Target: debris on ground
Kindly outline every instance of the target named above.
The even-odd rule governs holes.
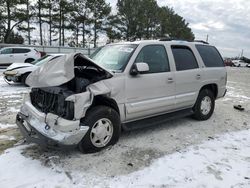
[[[243,109],[242,105],[234,105],[234,109],[236,109],[240,111],[244,111],[244,107]]]

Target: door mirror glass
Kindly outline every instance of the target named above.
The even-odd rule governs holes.
[[[149,67],[147,63],[141,62],[139,63],[135,63],[133,67],[130,72],[131,75],[137,75],[139,73],[145,73],[149,71]]]

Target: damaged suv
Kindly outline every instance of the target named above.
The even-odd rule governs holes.
[[[198,120],[208,120],[213,113],[216,99],[223,97],[226,92],[227,73],[221,56],[215,47],[199,42],[171,41],[156,41],[141,41],[112,44],[107,45],[98,50],[94,55],[88,58],[81,54],[74,54],[64,55],[43,65],[30,74],[26,81],[32,88],[17,116],[16,122],[27,141],[35,142],[42,145],[65,146],[78,146],[82,152],[95,152],[114,144],[118,141],[121,130],[128,130],[163,123],[172,118],[191,115]]]

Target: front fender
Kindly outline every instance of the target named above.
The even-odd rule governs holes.
[[[102,81],[98,81],[100,82],[97,82],[88,86],[86,92],[73,95],[72,95],[67,98],[66,97],[66,101],[70,101],[74,102],[74,118],[76,119],[80,119],[84,117],[88,109],[92,104],[95,96],[100,95],[110,95],[111,93],[111,89]]]

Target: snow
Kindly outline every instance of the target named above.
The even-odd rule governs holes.
[[[4,124],[0,123],[0,129],[4,129],[16,127],[18,126],[15,124]]]
[[[248,179],[250,176],[250,131],[248,130],[217,137],[214,141],[206,142],[198,146],[193,147],[181,152],[166,156],[154,162],[150,167],[134,173],[127,176],[115,178],[111,184],[115,187],[134,187],[149,187],[149,185],[161,186],[163,185],[181,187],[236,187],[250,187],[250,182]]]
[[[3,76],[0,76],[0,86],[1,84],[0,91],[1,95],[7,95],[8,98],[11,97],[13,96],[11,95],[18,96],[21,94],[26,93],[30,90],[29,89],[28,87],[24,87],[22,84],[14,83],[10,85],[5,82]]]
[[[63,187],[68,187],[64,186],[70,183],[68,178],[63,174],[58,173],[41,165],[38,161],[28,159],[21,155],[22,150],[27,146],[20,146],[15,148],[4,151],[6,152],[0,156],[0,167],[1,165],[0,172],[0,187],[8,188],[15,187],[54,187],[58,186]]]
[[[8,140],[13,141],[11,140],[16,140],[15,137],[11,136],[4,135],[0,135],[0,140]]]
[[[165,156],[154,161],[150,166],[127,175],[112,177],[102,177],[91,174],[87,174],[83,171],[74,171],[69,177],[63,168],[58,167],[50,168],[42,166],[40,162],[23,156],[22,152],[27,146],[19,146],[6,150],[4,154],[0,155],[0,187],[89,187],[116,187],[120,188],[137,187],[191,187],[250,187],[250,130],[230,133],[214,137],[200,145],[192,146],[178,152]]]

